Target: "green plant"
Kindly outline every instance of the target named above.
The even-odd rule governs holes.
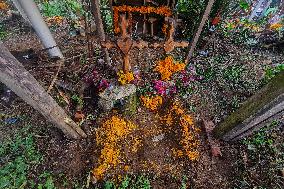
[[[104,186],[104,189],[115,189],[116,188],[114,183],[111,181],[107,181]]]
[[[250,6],[248,2],[245,0],[240,0],[239,3],[240,8],[244,10],[248,10]]]
[[[208,3],[208,0],[178,0],[177,3],[176,7],[176,11],[183,20],[183,25],[184,25],[182,33],[183,37],[188,39],[192,38],[195,32],[195,31],[199,25],[202,16],[205,10]],[[229,0],[216,0],[211,11],[210,18],[210,20],[217,15],[217,14],[222,12],[227,8]],[[205,33],[203,32],[202,36]]]
[[[151,187],[151,185],[149,179],[145,175],[141,175],[139,176],[125,176],[121,183],[119,183],[117,184],[110,180],[107,180],[103,185],[103,189],[139,189],[150,189]]]
[[[284,70],[284,64],[279,64],[273,67],[270,67],[265,70],[265,74],[264,81],[266,82],[270,80],[274,77],[279,73]]]
[[[215,79],[216,79],[217,71],[215,67],[213,65],[209,64],[206,67],[202,65],[197,65],[196,68],[197,75],[203,78],[203,80],[201,81],[206,82],[211,81]]]
[[[100,3],[102,9],[103,7],[103,10],[101,10],[102,16],[104,22],[104,26],[106,29],[107,33],[113,33],[113,21],[111,11],[106,9],[107,8],[109,8],[109,1],[107,0],[101,0]]]
[[[242,72],[243,71],[242,66],[236,65],[232,65],[234,66],[229,66],[228,68],[224,70],[224,78],[230,81],[231,82],[237,83],[239,80],[241,76]]]
[[[74,94],[71,98],[74,102],[78,104],[80,108],[81,107],[82,108],[84,104],[84,102],[82,98],[81,98],[76,94]]]
[[[273,147],[273,137],[269,131],[280,123],[276,122],[278,121],[273,121],[270,125],[261,129],[251,137],[243,140],[243,143],[247,145],[248,145],[248,149],[251,150],[257,149],[265,146],[266,147]]]
[[[51,174],[52,173],[46,172],[43,173],[38,177],[45,180],[45,183],[43,184],[38,184],[37,189],[56,189],[54,182],[54,180]]]
[[[5,39],[8,35],[8,33],[5,28],[3,24],[0,23],[0,40],[1,40]]]
[[[149,179],[143,175],[138,177],[136,183],[135,181],[132,188],[135,189],[150,189],[151,187],[151,185]]]
[[[44,16],[48,17],[59,16],[65,17],[74,20],[76,20],[85,13],[82,5],[78,0],[54,0],[44,1],[38,0],[39,6]]]
[[[180,189],[187,189],[187,182],[188,180],[186,176],[183,176],[183,177]]]
[[[235,174],[238,179],[235,183],[235,188],[280,188],[283,183],[283,178],[280,174],[284,167],[284,156],[283,149],[284,151],[283,139],[282,137],[283,133],[279,127],[280,121],[272,121],[269,125],[256,132],[252,136],[245,139],[241,142],[245,145],[245,149],[242,150],[242,160],[237,163],[235,169],[238,170]]]
[[[0,188],[11,188],[9,189],[18,188],[22,188],[32,183],[28,179],[28,173],[31,167],[39,164],[42,160],[42,155],[38,151],[35,146],[34,141],[33,135],[29,131],[29,125],[15,134],[15,136],[6,140],[1,144],[0,149],[0,155],[1,159],[0,164],[2,165],[0,169]]]
[[[121,189],[127,189],[129,187],[130,181],[130,179],[127,175],[122,182],[120,187],[118,188]]]
[[[16,132],[16,133],[13,137],[6,139],[1,143],[0,148],[0,166],[1,164],[0,173],[0,189],[13,189],[24,188],[51,189],[55,189],[54,180],[50,172],[46,172],[42,173],[37,179],[37,185],[33,179],[31,179],[29,174],[33,167],[37,166],[43,161],[43,157],[41,153],[37,149],[34,139],[34,134],[30,130],[31,126],[26,126]]]

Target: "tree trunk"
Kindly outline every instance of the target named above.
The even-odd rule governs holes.
[[[191,44],[190,45],[190,49],[186,60],[186,64],[189,63],[190,60],[192,56],[198,41],[204,26],[206,21],[207,21],[212,8],[215,1],[216,0],[209,0],[208,4],[207,5],[206,9],[203,16],[198,29]]]
[[[65,134],[74,139],[79,139],[87,136],[76,123],[72,120],[69,117],[65,112],[44,89],[37,81],[24,67],[5,47],[1,41],[0,43],[0,81],[2,82],[13,91],[26,102],[38,111],[58,128],[62,130]]]
[[[104,30],[102,20],[100,9],[100,5],[99,0],[91,0],[91,3],[92,13],[94,17],[95,21],[97,34],[100,42],[106,41],[105,31]],[[102,47],[102,50],[104,54],[106,64],[110,65],[110,59],[109,54],[107,49]]]

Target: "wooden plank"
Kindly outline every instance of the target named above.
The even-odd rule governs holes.
[[[276,99],[280,96],[284,94],[284,71],[282,71],[257,93],[247,100],[238,110],[234,112],[229,116],[218,126],[213,131],[215,136],[221,138],[229,132],[233,130],[237,126],[242,124],[246,124],[245,121],[250,119],[252,120],[259,112]],[[262,114],[265,112],[261,112]]]
[[[269,105],[266,109],[266,107],[264,108],[265,110],[264,112],[262,111],[254,117],[248,119],[244,121],[244,124],[239,125],[229,132],[222,137],[224,141],[231,141],[241,139],[241,138],[250,134],[254,131],[263,127],[267,124],[269,124],[268,121],[274,119],[280,115],[280,117],[284,115],[284,94],[279,96],[279,101],[277,97],[277,99],[271,103],[273,105]]]
[[[193,53],[195,49],[200,36],[206,21],[207,21],[212,8],[215,1],[216,0],[209,0],[208,4],[207,5],[206,9],[203,16],[197,31],[195,35],[193,40],[190,45],[190,49],[187,57],[185,62],[186,62],[187,65],[192,57]]]
[[[248,136],[258,131],[262,128],[271,124],[272,121],[279,121],[280,123],[279,127],[283,126],[284,124],[284,110],[282,111],[277,113],[260,123],[256,125],[255,124],[252,128],[248,128],[250,129],[243,133],[242,133],[234,138],[229,139],[225,138],[225,135],[223,140],[228,141],[237,141],[243,139],[243,138]],[[281,124],[282,122],[282,126]]]
[[[53,123],[56,127],[60,129],[68,136],[74,139],[79,139],[87,136],[86,135],[75,122],[73,122],[65,112],[54,100],[44,89],[37,81],[24,67],[4,46],[2,42],[0,42],[0,81],[2,82],[13,91],[26,102],[39,112],[48,120]]]

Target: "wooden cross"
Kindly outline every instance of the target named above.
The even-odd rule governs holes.
[[[175,19],[171,18],[165,18],[168,22],[170,27],[168,32],[167,34],[166,41],[165,41],[162,43],[155,43],[151,46],[154,48],[159,48],[157,47],[164,48],[165,52],[168,53],[172,51],[177,47],[181,47],[183,48],[188,47],[189,43],[187,41],[183,41],[179,42],[174,41],[174,35],[176,23]]]
[[[149,46],[148,47],[148,42],[142,41],[144,40],[134,41],[132,40],[127,30],[128,30],[130,23],[129,25],[129,20],[128,18],[127,20],[125,15],[120,15],[121,21],[120,25],[121,31],[121,35],[116,42],[109,41],[105,41],[101,42],[102,47],[104,47],[108,49],[115,48],[119,49],[120,51],[123,55],[123,70],[125,74],[131,70],[130,60],[130,56],[129,53],[132,48],[138,48],[141,50],[146,47],[156,48],[161,47],[159,48],[164,48],[165,52],[168,53],[172,51],[177,47],[181,47],[183,48],[188,47],[189,43],[187,41],[183,41],[179,42],[174,41],[174,37],[175,27],[177,24],[175,19],[173,18],[165,18],[165,19],[169,24],[169,30],[166,39],[167,40],[162,43],[155,43]],[[153,35],[153,24],[155,20],[155,18],[150,18],[151,26],[151,35]]]
[[[130,60],[130,56],[129,53],[132,48],[139,48],[141,51],[144,47],[148,47],[148,42],[142,41],[144,40],[134,41],[132,40],[128,32],[127,31],[129,25],[128,20],[125,15],[121,15],[121,25],[120,23],[121,29],[121,35],[118,39],[117,42],[106,41],[101,43],[102,46],[108,49],[115,48],[119,49],[123,55],[123,69],[124,73],[130,72],[128,71],[131,70]]]

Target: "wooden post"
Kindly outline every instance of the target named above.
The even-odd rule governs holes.
[[[24,67],[5,47],[1,41],[0,43],[0,81],[2,82],[13,91],[26,102],[38,111],[50,121],[58,128],[62,130],[64,134],[65,134],[74,139],[79,139],[87,136],[76,123],[72,121],[69,117],[65,112],[44,89],[37,81]]]
[[[216,0],[209,0],[209,1],[207,5],[206,9],[203,16],[197,31],[192,42],[190,46],[190,48],[187,58],[185,62],[187,63],[185,64],[189,63],[189,59],[190,60],[192,56],[198,41],[204,26],[206,21],[207,21],[208,18],[212,8],[215,1]]]
[[[92,13],[94,17],[95,21],[97,34],[100,41],[101,42],[106,41],[106,37],[105,32],[103,26],[101,14],[100,9],[100,5],[99,0],[91,0]],[[109,66],[110,64],[110,59],[108,51],[106,48],[102,47],[102,50],[105,55],[105,61]]]
[[[283,115],[284,107],[284,70],[274,78],[263,88],[256,94],[247,100],[240,108],[225,119],[220,125],[215,128],[213,132],[216,137],[221,138],[225,140],[231,140],[235,138],[240,138],[240,136],[245,136],[245,132],[255,129],[253,127],[257,126],[267,120],[274,116],[278,117],[278,113]]]

